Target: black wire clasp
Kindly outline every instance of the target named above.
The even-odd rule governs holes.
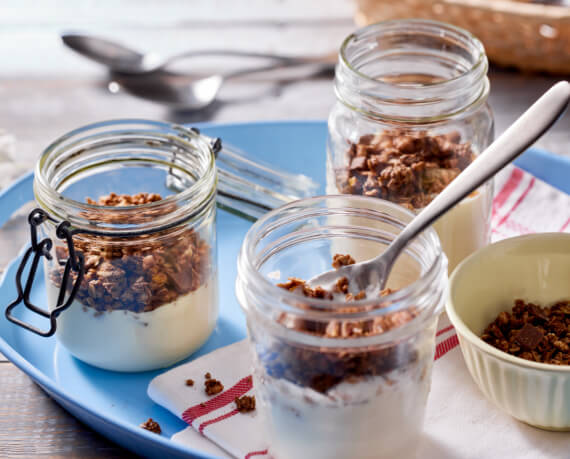
[[[54,242],[48,237],[38,242],[37,227],[48,220],[58,223],[41,209],[36,208],[30,212],[28,217],[31,233],[31,245],[26,251],[21,261],[16,274],[16,285],[18,296],[16,300],[9,304],[5,311],[5,315],[8,320],[20,326],[41,336],[48,337],[53,335],[56,330],[56,318],[72,304],[83,278],[84,268],[84,258],[82,253],[75,250],[72,238],[74,233],[69,222],[63,221],[57,226],[56,235],[59,239],[66,241],[69,256],[66,261],[56,305],[51,311],[47,311],[32,304],[29,298],[40,259],[43,256],[50,260],[52,259],[51,250]],[[12,315],[12,310],[22,301],[26,308],[50,321],[50,329],[44,331]],[[66,301],[65,295],[72,271],[76,271],[77,276]],[[22,288],[22,276],[30,258],[33,258],[25,284]]]

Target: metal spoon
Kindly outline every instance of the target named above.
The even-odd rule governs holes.
[[[164,69],[176,61],[192,57],[207,56],[230,56],[271,59],[284,64],[294,65],[323,64],[334,65],[337,57],[336,53],[324,56],[306,57],[287,56],[278,54],[245,51],[212,49],[208,50],[193,50],[174,55],[163,59],[155,53],[142,53],[110,40],[84,34],[66,33],[61,36],[63,43],[78,53],[108,67],[113,71],[127,74],[138,75],[151,73]]]
[[[141,75],[129,75],[118,73],[112,75],[113,80],[117,83],[127,92],[137,97],[157,103],[165,105],[174,110],[200,110],[211,104],[216,98],[222,86],[227,80],[250,74],[272,71],[298,65],[297,63],[283,61],[269,66],[251,68],[237,71],[226,74],[217,74],[190,80],[189,77],[162,71]],[[313,74],[334,71],[334,64],[326,64],[311,65],[308,70]]]
[[[365,290],[368,298],[376,297],[385,286],[388,277],[396,259],[409,242],[440,217],[495,174],[524,151],[547,131],[564,111],[570,100],[570,84],[565,80],[556,84],[542,96],[497,139],[470,165],[418,214],[392,242],[382,254],[368,261],[342,267],[337,270],[325,272],[311,279],[309,283],[312,287],[321,286],[329,290],[342,276],[349,280],[349,288],[352,294]]]

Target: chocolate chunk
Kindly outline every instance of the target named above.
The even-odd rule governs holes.
[[[192,270],[187,268],[186,269],[182,269],[178,271],[173,270],[168,272],[170,278],[173,282],[176,287],[177,291],[182,292],[188,291],[191,289],[193,281]]]
[[[538,345],[543,338],[544,334],[540,329],[534,326],[527,322],[517,334],[516,340],[520,345],[523,349],[530,350],[534,350]]]
[[[350,166],[350,170],[354,171],[359,170],[365,170],[367,167],[367,158],[364,156],[356,156],[356,157],[352,159]]]

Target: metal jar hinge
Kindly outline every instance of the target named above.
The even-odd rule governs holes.
[[[41,336],[48,337],[54,334],[56,330],[56,318],[72,304],[83,278],[84,270],[84,258],[82,253],[75,251],[72,237],[74,233],[69,222],[65,221],[58,224],[55,235],[60,239],[66,241],[69,256],[65,262],[65,267],[58,295],[56,307],[49,312],[32,304],[29,299],[39,262],[42,256],[51,261],[52,256],[50,252],[54,243],[48,237],[38,242],[38,226],[48,220],[58,223],[41,209],[33,209],[28,217],[31,233],[31,245],[26,251],[21,261],[16,274],[16,285],[18,296],[16,300],[9,304],[5,311],[5,315],[8,320],[20,326]],[[50,321],[50,329],[44,331],[14,316],[12,312],[22,301],[26,308]],[[72,271],[76,271],[77,275],[75,281],[68,298],[65,301],[65,295]],[[25,285],[22,288],[22,276],[30,258],[32,259]]]

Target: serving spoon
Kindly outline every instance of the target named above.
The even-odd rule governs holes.
[[[289,62],[280,62],[262,67],[254,67],[223,74],[218,74],[190,79],[190,77],[163,71],[140,75],[131,75],[120,73],[112,73],[112,80],[130,94],[140,98],[164,105],[174,110],[196,111],[205,108],[214,102],[223,84],[230,79],[252,74],[273,71],[297,65]],[[312,75],[333,72],[334,64],[323,64],[311,65],[308,69]]]
[[[490,178],[529,147],[551,127],[566,108],[570,100],[570,83],[562,81],[556,84],[543,95],[525,112],[473,162],[422,210],[391,243],[384,252],[371,260],[342,267],[336,270],[326,272],[314,277],[308,282],[311,287],[321,286],[326,289],[331,289],[341,277],[347,277],[350,292],[354,294],[364,290],[368,298],[377,297],[385,286],[392,268],[399,254],[404,250],[408,243],[442,215]]]
[[[322,64],[334,65],[337,57],[336,53],[322,56],[306,57],[289,56],[278,54],[247,51],[214,49],[204,50],[191,50],[164,58],[155,53],[142,53],[117,42],[91,35],[75,33],[64,33],[61,37],[64,44],[76,52],[88,58],[106,66],[112,71],[134,75],[141,75],[155,72],[165,69],[176,61],[189,58],[208,56],[244,57],[270,59],[289,66],[298,65]]]

